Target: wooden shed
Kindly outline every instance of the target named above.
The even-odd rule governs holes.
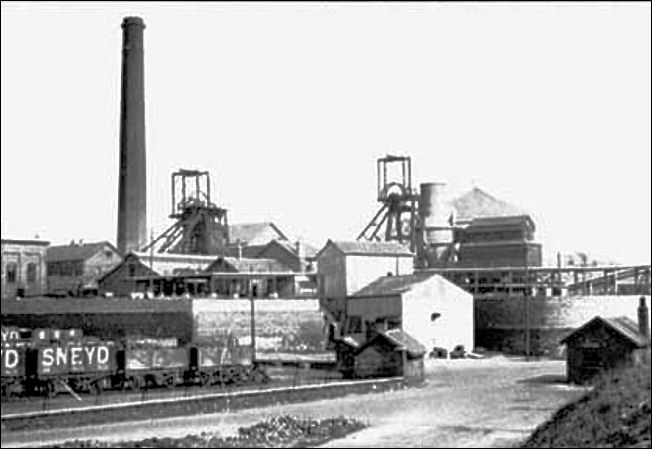
[[[424,379],[424,356],[427,349],[415,339],[401,329],[394,329],[386,332],[379,333],[356,350],[353,355],[353,375],[357,378],[402,376],[413,379]]]
[[[596,316],[560,341],[567,346],[567,374],[569,382],[580,383],[587,382],[596,375],[619,366],[641,363],[649,352],[648,342],[645,334],[634,321],[624,316],[620,317],[607,318]]]

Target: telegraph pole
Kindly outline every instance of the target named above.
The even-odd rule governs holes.
[[[254,299],[253,295],[250,295],[250,310],[251,318],[250,316],[251,336],[251,357],[252,369],[255,365],[255,312]]]
[[[153,282],[153,266],[154,250],[154,246],[155,245],[151,244],[150,251],[150,263],[149,284],[149,290],[151,293],[153,298],[154,295]],[[152,228],[150,231],[150,240],[153,244],[154,237],[154,233]]]
[[[530,337],[529,314],[529,276],[527,256],[526,252],[525,267],[525,280],[524,303],[524,327],[525,349],[525,357],[526,361],[530,361]]]

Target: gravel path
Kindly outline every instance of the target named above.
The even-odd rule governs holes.
[[[322,447],[508,447],[518,443],[563,405],[581,395],[586,390],[563,384],[565,366],[563,361],[539,361],[525,362],[519,359],[499,357],[482,360],[427,360],[427,383],[424,387],[374,394],[357,395],[305,403],[263,407],[233,412],[95,426],[88,428],[8,433],[2,432],[2,447],[23,447],[75,438],[92,438],[112,440],[131,440],[155,436],[181,436],[192,433],[213,432],[228,435],[235,433],[238,427],[251,425],[262,419],[279,414],[289,414],[319,418],[347,415],[367,422],[370,427],[347,437],[330,442]]]

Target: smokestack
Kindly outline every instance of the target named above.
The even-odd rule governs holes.
[[[448,201],[447,190],[447,185],[444,183],[421,183],[420,188],[419,213],[422,225],[420,236],[426,249],[427,266],[433,267],[445,265],[446,263],[445,259],[446,254],[453,242],[453,231],[449,220],[451,216],[452,210]]]
[[[118,227],[117,246],[119,251],[125,254],[130,251],[138,251],[146,242],[146,161],[145,138],[144,77],[143,41],[144,21],[139,17],[125,17],[121,26],[123,30],[121,102],[120,123],[120,157],[119,182]]]
[[[648,347],[650,343],[649,326],[648,320],[649,314],[648,308],[646,304],[646,298],[642,295],[639,300],[639,306],[637,310],[638,314],[638,321],[639,333],[648,341]]]

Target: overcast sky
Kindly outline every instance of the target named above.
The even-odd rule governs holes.
[[[27,4],[1,3],[1,205],[3,238],[43,238],[59,244],[74,239],[115,241],[117,225],[118,156],[121,46],[121,19],[128,15],[141,15],[145,22],[145,80],[148,174],[148,224],[157,234],[169,225],[170,173],[179,168],[209,170],[217,204],[229,209],[229,222],[273,221],[293,236],[300,236],[319,247],[329,238],[354,239],[377,210],[375,160],[388,153],[412,156],[414,182],[447,181],[453,194],[475,186],[533,213],[545,252],[584,250],[625,263],[651,263],[651,121],[650,2],[623,4],[374,3],[202,4]]]

